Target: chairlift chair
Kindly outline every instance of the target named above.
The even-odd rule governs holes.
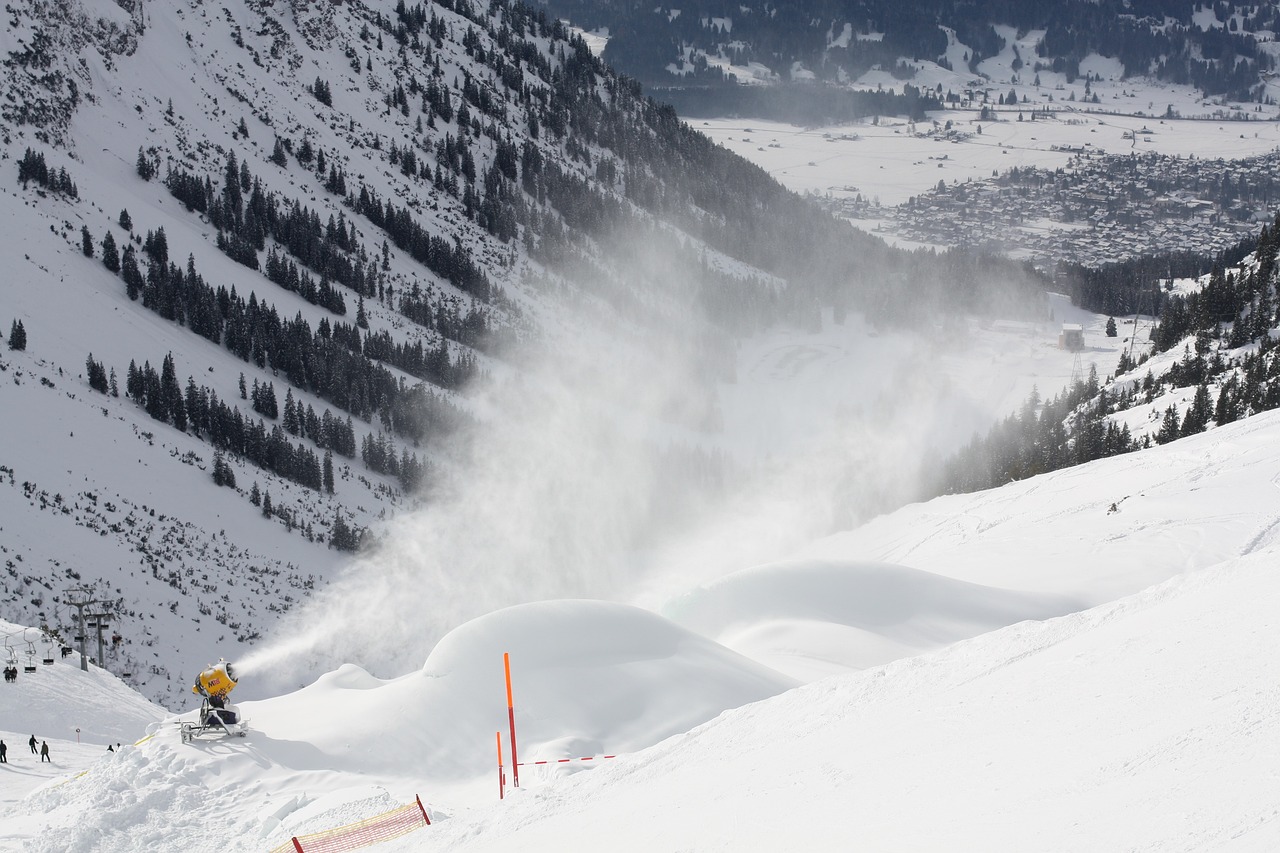
[[[24,638],[27,644],[27,661],[24,667],[24,673],[34,673],[38,671],[36,663],[36,650],[34,641]]]

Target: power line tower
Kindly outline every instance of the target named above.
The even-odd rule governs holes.
[[[1077,350],[1074,353],[1071,375],[1068,386],[1069,389],[1074,389],[1078,384],[1083,383],[1084,379],[1082,356],[1081,351]]]
[[[1129,339],[1128,357],[1131,364],[1133,360],[1134,351],[1143,315],[1143,305],[1149,302],[1151,307],[1151,319],[1149,323],[1149,330],[1154,328],[1158,301],[1158,291],[1161,283],[1158,278],[1149,294],[1146,288],[1139,289],[1132,333]],[[1173,280],[1172,270],[1170,265],[1168,282],[1171,288]]]
[[[80,667],[82,671],[88,672],[88,664],[85,646],[86,639],[85,608],[91,605],[99,603],[96,599],[91,598],[91,593],[88,589],[80,588],[74,588],[66,591],[65,600],[68,605],[77,609],[77,617],[78,631],[76,638],[80,653]]]

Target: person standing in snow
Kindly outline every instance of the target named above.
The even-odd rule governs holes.
[[[40,753],[42,763],[46,761],[52,764],[49,754],[49,749],[46,741],[42,741]]]
[[[29,740],[29,744],[32,754],[38,754],[36,743],[37,743],[34,733]]]
[[[7,745],[0,739],[0,763],[7,763]]]

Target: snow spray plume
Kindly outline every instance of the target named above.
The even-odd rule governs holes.
[[[421,665],[440,636],[467,620],[507,605],[552,598],[618,598],[639,568],[655,518],[670,501],[664,476],[673,467],[662,460],[668,445],[694,432],[681,422],[696,418],[697,402],[709,396],[690,375],[689,337],[674,319],[664,332],[627,330],[626,325],[577,320],[559,332],[552,317],[548,337],[537,349],[504,354],[505,365],[495,365],[493,380],[464,399],[480,425],[431,460],[439,469],[426,507],[392,520],[381,531],[381,546],[355,560],[342,575],[284,622],[273,640],[244,659],[245,671],[263,670],[262,690],[289,689],[345,662],[354,662],[381,676],[397,675]]]
[[[566,597],[611,598],[659,608],[670,598],[731,571],[787,555],[814,538],[846,528],[914,497],[926,447],[946,453],[991,421],[1005,385],[990,375],[972,383],[942,366],[951,355],[935,342],[964,351],[966,324],[894,332],[878,330],[856,313],[837,326],[829,312],[807,330],[779,329],[745,341],[736,353],[714,343],[725,336],[677,295],[680,275],[633,246],[627,262],[666,287],[639,291],[651,302],[669,301],[640,322],[620,321],[616,307],[568,287],[572,309],[541,318],[546,332],[539,349],[506,354],[490,385],[466,398],[481,425],[435,459],[441,485],[424,508],[393,520],[382,531],[382,543],[292,615],[271,642],[241,662],[269,691],[292,688],[347,661],[385,677],[418,668],[440,636],[470,618],[516,603]],[[736,382],[710,382],[708,365],[723,363],[727,352]]]

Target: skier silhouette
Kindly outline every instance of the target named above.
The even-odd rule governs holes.
[[[49,749],[46,741],[42,741],[40,753],[42,763],[46,761],[52,764],[49,754]]]

